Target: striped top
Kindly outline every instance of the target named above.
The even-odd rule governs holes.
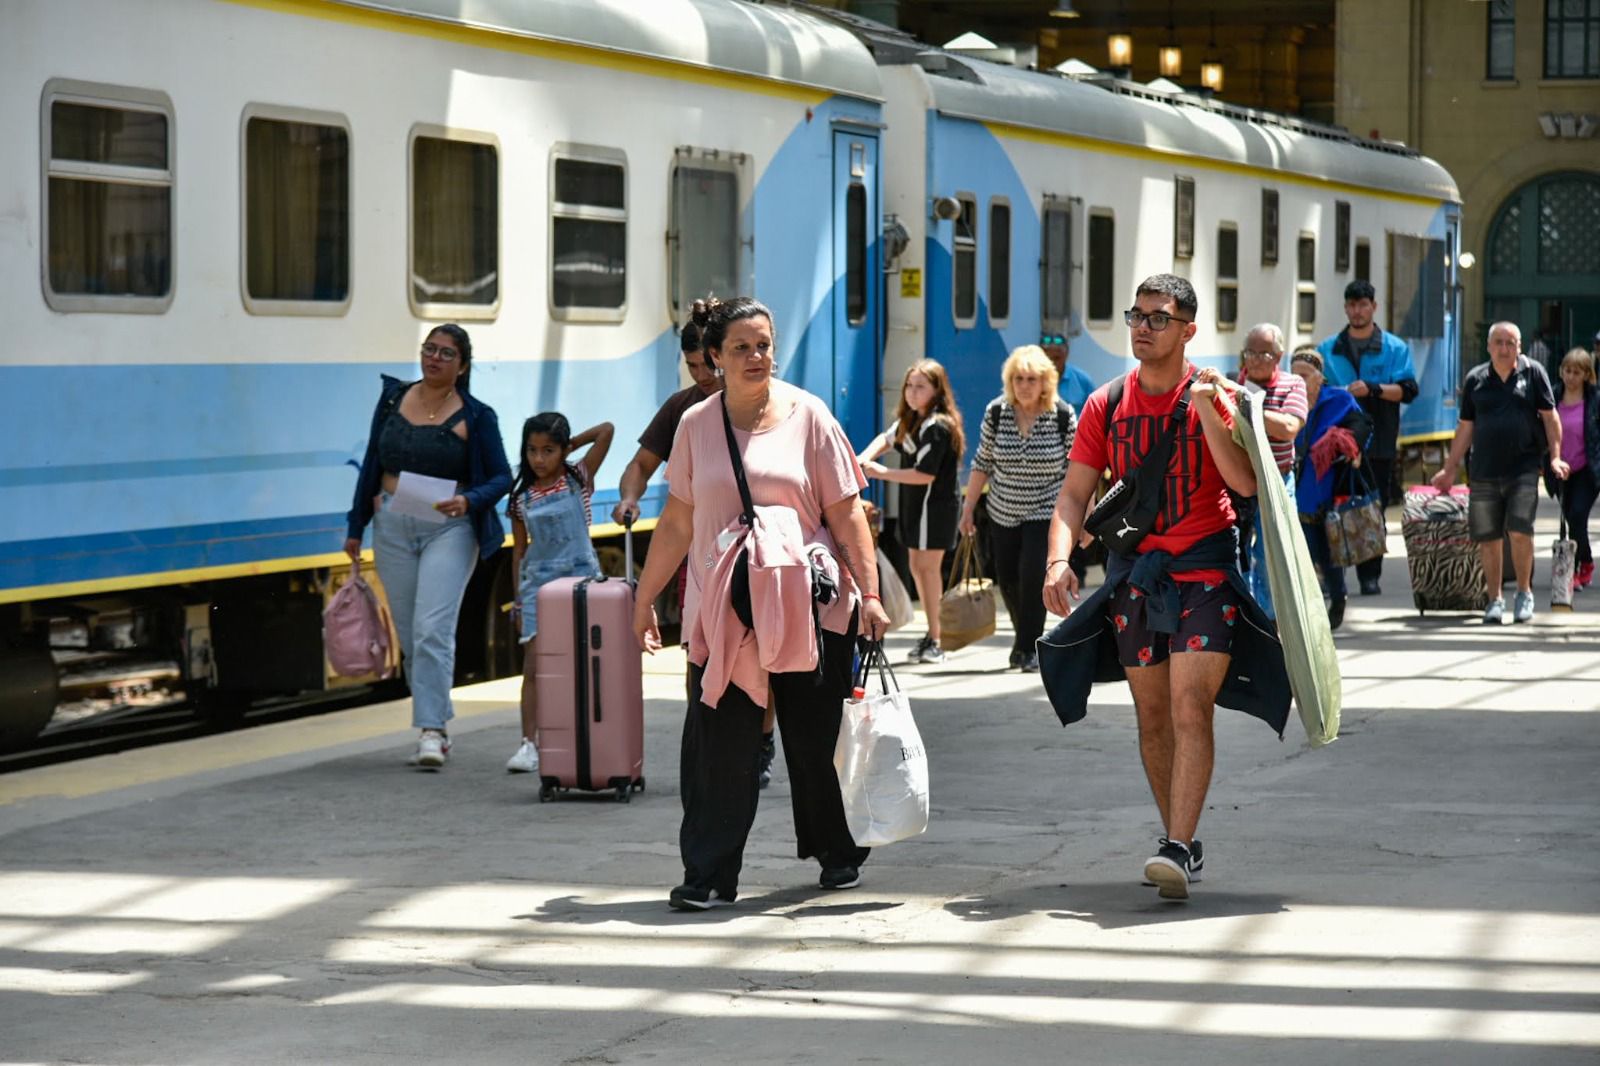
[[[547,488],[531,486],[511,499],[507,507],[508,517],[518,520],[539,500],[569,492],[571,481],[575,478],[582,490],[585,521],[593,525],[592,508],[593,485],[586,467],[579,463],[571,467],[573,478],[564,475]]]
[[[1076,415],[1070,405],[1057,400],[1056,412],[1037,416],[1026,438],[1019,431],[1014,408],[1001,397],[990,402],[982,419],[979,444],[972,468],[989,476],[988,509],[991,520],[1007,529],[1028,521],[1049,520],[1065,474],[1067,458],[1076,428]]]
[[[1280,369],[1275,372],[1271,380],[1263,388],[1262,409],[1296,417],[1304,425],[1308,415],[1307,392],[1304,380],[1298,376]],[[1268,438],[1280,474],[1288,473],[1294,462],[1294,439],[1280,440]]]

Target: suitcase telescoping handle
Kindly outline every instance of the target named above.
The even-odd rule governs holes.
[[[633,557],[633,545],[632,528],[633,520],[631,515],[624,515],[625,574],[623,579],[631,584],[635,579]]]

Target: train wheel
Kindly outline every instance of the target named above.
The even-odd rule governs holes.
[[[0,648],[0,751],[12,750],[30,742],[40,734],[53,717],[59,697],[57,670],[49,651],[43,648]]]

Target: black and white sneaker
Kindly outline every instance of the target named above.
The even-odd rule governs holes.
[[[770,784],[772,777],[772,766],[776,751],[773,733],[765,733],[763,738],[759,756],[758,769],[758,785],[760,789],[766,789]]]
[[[946,654],[936,642],[927,638],[920,654],[920,662],[927,664],[943,664],[946,660]]]
[[[672,889],[669,895],[669,906],[674,909],[702,911],[731,904],[734,899],[722,897],[716,889],[703,886],[684,884]]]
[[[819,883],[820,888],[835,890],[850,889],[861,885],[861,877],[858,868],[853,866],[823,868]]]
[[[1183,844],[1161,837],[1159,851],[1145,863],[1144,872],[1145,879],[1157,887],[1160,898],[1174,900],[1184,900],[1188,898],[1191,879],[1191,850]]]
[[[929,637],[925,636],[920,639],[907,656],[907,662],[911,664],[918,664],[925,661],[923,657],[928,648],[936,646]]]
[[[1195,838],[1191,843],[1189,869],[1189,881],[1196,884],[1201,880],[1204,858],[1203,844],[1199,838]],[[1144,887],[1156,887],[1155,882],[1147,878],[1141,882]],[[1165,838],[1158,838],[1158,847],[1165,842]]]

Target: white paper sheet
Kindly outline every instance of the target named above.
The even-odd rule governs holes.
[[[395,491],[388,505],[388,510],[396,514],[406,515],[429,523],[442,524],[448,520],[447,516],[435,509],[435,504],[445,502],[457,495],[457,483],[453,480],[422,475],[407,471],[401,471]]]

